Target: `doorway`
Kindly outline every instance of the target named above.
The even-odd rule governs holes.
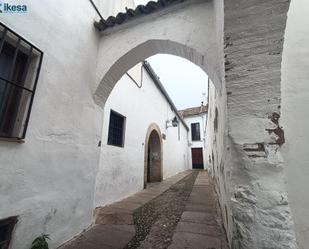
[[[192,155],[192,168],[195,169],[204,169],[203,156],[203,148],[193,148],[191,149]]]
[[[156,130],[153,130],[150,134],[149,138],[148,145],[147,169],[147,182],[156,182],[161,181],[161,148],[160,137]]]
[[[146,188],[147,184],[147,183],[158,182],[163,180],[163,152],[162,137],[160,129],[158,125],[154,123],[152,123],[148,128],[146,135],[145,142],[145,146],[144,169],[144,188]]]

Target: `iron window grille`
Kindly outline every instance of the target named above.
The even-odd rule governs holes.
[[[108,139],[108,145],[112,145],[122,147],[124,146],[124,142],[125,118],[124,116],[112,110],[111,109],[110,116],[109,124]]]
[[[200,141],[200,123],[191,123],[191,135],[192,141]]]
[[[43,52],[39,49],[9,28],[0,22],[0,137],[20,139],[24,139],[26,134],[35,92],[41,67],[43,56]]]
[[[2,220],[0,220],[0,249],[8,249],[9,247],[12,235],[15,225],[17,222],[17,217],[12,217]]]

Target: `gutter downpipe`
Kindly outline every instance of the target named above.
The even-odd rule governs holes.
[[[89,0],[95,10],[99,16],[101,20],[104,20],[103,16],[101,14],[96,5],[93,1],[94,0]]]

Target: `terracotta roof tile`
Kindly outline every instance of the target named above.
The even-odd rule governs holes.
[[[183,110],[179,110],[179,114],[183,117],[186,117],[200,114],[205,113],[209,112],[208,111],[208,105],[204,105],[206,106],[201,106],[189,108]]]
[[[186,1],[187,0],[159,0],[157,1],[151,1],[149,2],[145,5],[139,5],[134,9],[126,9],[126,12],[121,12],[119,13],[115,16],[111,16],[106,19],[102,19],[98,22],[95,23],[95,26],[101,31],[102,31],[115,26],[126,22],[137,17],[150,14],[157,11],[172,5]]]

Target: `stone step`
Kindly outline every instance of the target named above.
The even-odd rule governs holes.
[[[167,248],[170,249],[221,249],[221,240],[217,238],[214,237],[201,234],[193,233],[179,232],[175,232],[174,236],[173,237],[173,243]]]
[[[116,212],[107,213],[103,213],[100,215],[95,216],[95,224],[108,225],[114,225],[112,224],[119,225],[132,225],[134,224],[133,217],[133,212],[129,213],[118,211],[119,212],[115,211]]]
[[[145,189],[129,197],[122,200],[106,206],[102,207],[97,207],[94,212],[94,223],[104,225],[133,225],[133,214],[135,210],[141,207],[148,202],[157,197],[167,190],[173,185],[185,177],[189,175],[193,171],[187,170],[189,171],[182,172],[165,180],[162,182],[151,185],[151,187]]]
[[[198,212],[186,211],[182,213],[181,220],[181,221],[186,222],[203,224],[210,225],[217,225],[217,221],[213,214],[209,213]]]
[[[220,214],[218,212],[217,201],[215,193],[213,188],[213,184],[206,171],[200,171],[192,189],[192,191],[186,205],[185,210],[182,215],[180,220],[177,225],[175,235],[174,233],[172,244],[167,248],[170,249],[228,249],[225,233],[222,227],[222,222]]]
[[[185,208],[185,211],[200,212],[214,214],[216,214],[217,210],[216,211],[216,206],[213,204],[211,204],[208,206],[201,204],[188,203]]]
[[[134,237],[135,233],[135,229],[133,225],[95,225],[85,232],[78,236],[73,240],[63,245],[59,249],[120,249],[126,246],[128,242]]]
[[[218,237],[222,236],[222,232],[220,228],[217,224],[213,225],[209,225],[201,223],[195,223],[180,221],[177,226],[176,231],[179,232],[183,232],[199,234],[206,235],[214,237]]]

